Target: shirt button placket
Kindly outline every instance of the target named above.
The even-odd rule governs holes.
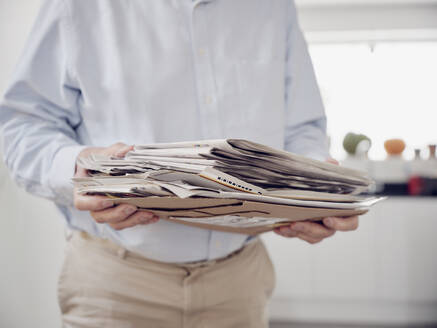
[[[199,1],[194,3],[192,8],[191,19],[192,45],[196,78],[199,111],[201,120],[201,126],[203,138],[208,139],[224,138],[220,122],[220,118],[218,110],[218,105],[217,92],[215,82],[214,72],[208,45],[209,36],[208,35],[208,24],[206,20],[205,12],[208,8],[207,1]],[[207,258],[209,259],[218,257],[224,253],[223,246],[223,240],[220,233],[211,231],[208,246]]]
[[[207,139],[223,138],[222,134],[218,109],[217,94],[215,83],[214,72],[208,47],[208,27],[204,10],[208,10],[207,6],[207,2],[199,1],[194,3],[192,15],[192,33],[193,51],[197,83],[199,108],[202,126],[201,126],[203,137]]]

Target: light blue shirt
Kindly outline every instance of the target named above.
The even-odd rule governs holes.
[[[199,1],[163,0],[48,0],[44,4],[31,33],[10,85],[0,106],[0,122],[2,129],[4,159],[14,179],[29,192],[53,200],[62,212],[68,227],[112,240],[130,250],[152,259],[168,262],[183,262],[219,258],[241,247],[248,240],[246,235],[216,232],[184,226],[162,220],[155,224],[116,231],[105,224],[97,224],[88,213],[74,210],[71,179],[77,154],[86,146],[108,146],[117,142],[132,144],[226,138],[244,138],[320,159],[327,158],[324,110],[305,41],[299,28],[293,0],[221,0]]]

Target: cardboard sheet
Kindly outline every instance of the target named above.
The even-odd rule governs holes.
[[[200,198],[182,199],[175,197],[149,197],[145,198],[122,198],[114,199],[115,203],[127,203],[152,212],[164,219],[187,225],[222,231],[249,234],[256,234],[272,230],[276,227],[292,222],[297,221],[312,220],[330,216],[338,216],[343,217],[355,215],[360,215],[366,213],[368,209],[330,209],[296,206],[273,204],[268,204],[260,202],[246,201],[231,199],[216,199]],[[215,217],[222,217],[225,216],[233,216],[233,220],[228,220],[221,218],[217,221],[213,221]]]

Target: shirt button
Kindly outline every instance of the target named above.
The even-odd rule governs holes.
[[[204,48],[200,48],[199,51],[199,55],[201,56],[205,55],[206,51]]]
[[[210,105],[211,103],[212,105],[213,100],[211,96],[207,96],[205,99],[206,104]]]
[[[217,248],[221,248],[222,244],[220,241],[218,241],[215,243]]]

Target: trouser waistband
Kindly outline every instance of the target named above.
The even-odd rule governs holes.
[[[91,235],[86,232],[82,231],[73,231],[70,238],[74,238],[79,241],[87,241],[92,243],[99,247],[102,247],[114,254],[116,254],[119,258],[123,259],[128,258],[134,258],[147,261],[173,266],[188,268],[206,267],[223,262],[230,259],[234,257],[240,253],[245,249],[260,241],[258,239],[254,239],[239,249],[231,253],[226,256],[217,259],[200,261],[190,262],[184,262],[172,263],[162,262],[150,259],[143,256],[134,252],[130,251],[119,245],[107,239],[105,239]]]

